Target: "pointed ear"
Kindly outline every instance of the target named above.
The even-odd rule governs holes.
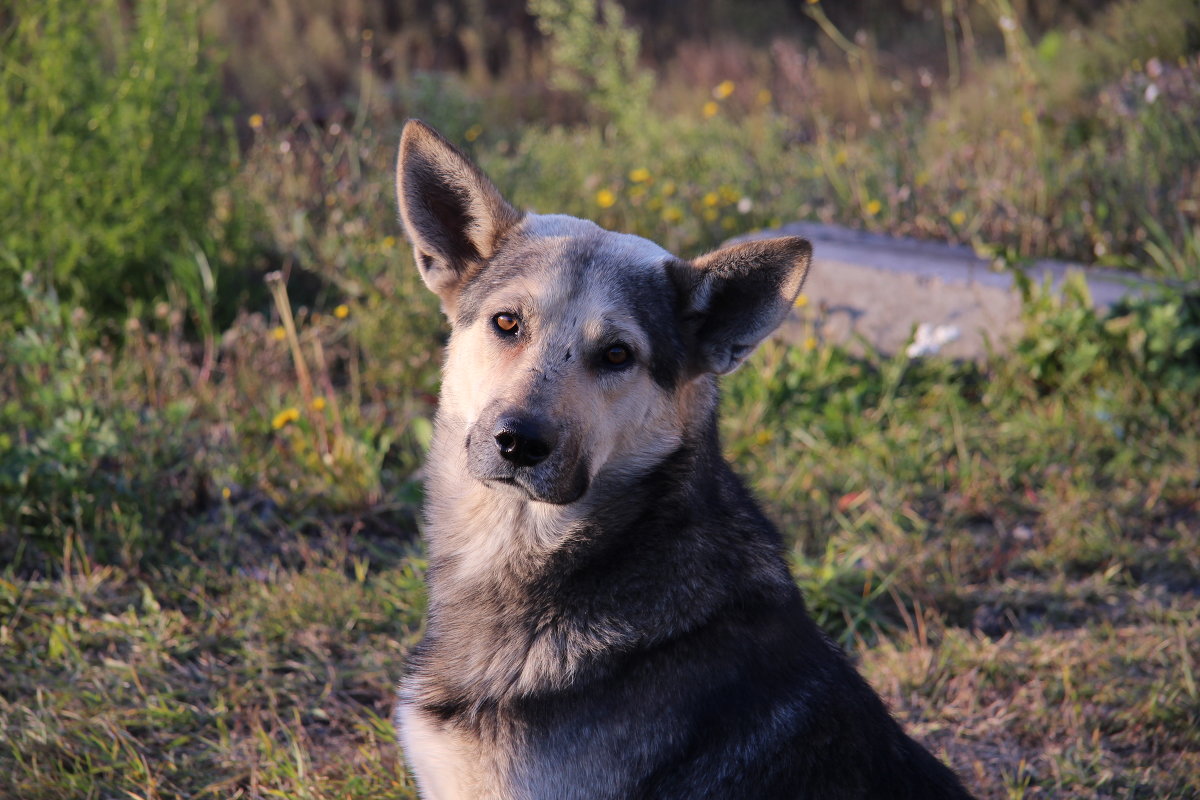
[[[759,343],[783,321],[799,294],[810,265],[812,249],[808,241],[798,237],[787,237],[734,245],[703,256],[693,262],[676,262],[672,275],[683,299],[683,328],[690,341],[690,368],[693,374],[708,373],[725,374],[732,371],[746,359]]]
[[[524,216],[508,204],[488,178],[468,158],[433,129],[418,120],[409,120],[403,129],[396,170],[396,188],[400,215],[415,254],[417,265],[427,286],[442,298],[444,307],[449,314],[461,288],[495,253],[499,239]]]

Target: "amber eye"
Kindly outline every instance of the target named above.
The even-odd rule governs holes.
[[[519,328],[519,318],[513,314],[503,313],[495,316],[493,321],[497,328],[505,334],[515,335]]]
[[[625,364],[628,360],[630,356],[629,350],[623,345],[614,345],[606,350],[604,354],[604,359],[607,364],[615,366],[619,366]]]

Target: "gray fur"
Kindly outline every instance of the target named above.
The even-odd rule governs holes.
[[[786,239],[719,251],[689,263],[648,242],[565,216],[515,215],[464,157],[419,123],[408,123],[398,169],[400,209],[431,286],[441,297],[453,324],[428,470],[426,519],[430,602],[427,635],[411,656],[396,717],[408,761],[426,799],[535,800],[645,798],[968,798],[952,774],[903,733],[844,657],[812,623],[786,566],[781,538],[721,456],[716,425],[716,375],[733,369],[778,324],[799,291],[811,257],[807,241]],[[538,460],[519,461],[503,446],[513,429],[544,446]],[[470,213],[424,214],[424,195],[453,198]],[[496,326],[497,314],[520,321],[509,333]],[[605,359],[614,346],[630,357],[615,365]]]

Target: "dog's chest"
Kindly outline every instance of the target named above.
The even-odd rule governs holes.
[[[401,702],[395,719],[410,772],[415,775],[422,800],[590,800],[625,797],[632,791],[632,776],[604,745],[611,745],[602,734],[596,742],[587,743],[589,724],[577,719],[570,729],[537,730],[526,727],[522,721],[508,720],[524,733],[477,738],[431,718],[414,705]]]
[[[485,743],[427,715],[415,705],[402,700],[396,711],[396,722],[406,759],[411,772],[417,779],[422,800],[523,800],[527,795],[513,791],[506,785],[507,763],[511,754],[499,743]]]

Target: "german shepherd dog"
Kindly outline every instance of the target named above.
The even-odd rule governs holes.
[[[735,245],[688,262],[637,236],[612,233],[579,218],[516,211],[468,158],[428,126],[411,120],[403,130],[397,169],[399,210],[425,284],[438,295],[452,326],[427,473],[428,625],[403,678],[395,721],[422,797],[432,800],[524,800],[852,798],[970,798],[953,773],[903,732],[877,696],[809,616],[785,562],[783,540],[721,455],[717,426],[717,377],[735,369],[786,316],[810,268],[811,246],[798,237]]]

